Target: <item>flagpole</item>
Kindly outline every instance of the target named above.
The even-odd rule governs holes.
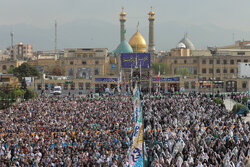
[[[122,91],[124,94],[124,90],[126,90],[126,81],[127,83],[126,78],[125,76],[122,76],[122,80],[124,80],[122,87]],[[127,91],[125,91],[125,92],[126,92]]]
[[[142,109],[142,105],[141,107],[142,116],[142,120],[143,134],[143,138],[142,139],[143,143],[142,141],[143,146],[142,144],[143,154],[143,167],[145,167],[145,150],[144,145],[145,147],[144,140],[144,110]],[[141,99],[140,100],[141,102]]]
[[[138,99],[139,97],[139,109],[142,113],[142,127],[143,131],[142,136],[142,149],[143,163],[143,167],[145,167],[145,159],[144,144],[144,112],[142,108],[141,98],[140,97],[140,93],[141,93],[139,89],[138,93],[139,91],[138,97],[139,95]],[[141,87],[141,82],[140,85]]]
[[[160,64],[159,66],[159,94],[160,92]]]
[[[120,79],[121,77],[119,72],[119,77],[117,85],[117,89],[119,93],[120,85]]]
[[[144,145],[144,112],[141,107],[142,117],[142,125],[143,131],[142,140],[142,144],[143,156],[142,154],[143,158],[143,167],[145,167],[145,158]]]
[[[132,62],[131,64],[131,81],[130,90],[132,90],[132,81],[133,83],[132,76]]]
[[[141,62],[140,64],[140,94],[141,92]]]
[[[119,88],[121,93],[122,91],[122,81],[123,83],[122,75],[122,71],[121,69],[120,76],[121,74],[120,79],[121,79],[120,83],[119,87],[120,86]]]
[[[149,92],[151,96],[151,92],[152,90],[151,91],[152,87],[152,82],[150,81],[152,81],[150,68],[148,64],[149,73],[149,77],[148,75],[149,81]]]
[[[134,95],[133,102],[134,100],[134,114],[136,117],[135,121],[136,121],[135,127],[133,135],[133,142],[131,147],[129,148],[134,149],[129,151],[129,165],[130,167],[135,166],[145,166],[145,161],[144,138],[144,120],[143,113],[144,113],[141,106],[142,105],[140,95],[140,90],[137,85],[138,83],[136,80],[136,84],[134,92],[135,92]],[[132,158],[136,155],[134,151],[136,150],[137,152],[138,148],[140,151],[140,157],[137,157],[136,159]]]
[[[122,87],[122,70],[120,68],[120,76],[118,84],[118,89],[119,93],[123,91],[121,91]]]

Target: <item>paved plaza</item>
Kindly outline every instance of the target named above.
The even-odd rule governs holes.
[[[232,111],[233,107],[237,102],[236,102],[233,100],[228,98],[224,100],[224,103],[227,110]],[[245,122],[250,122],[250,113],[247,113],[249,114],[245,117],[242,117]]]

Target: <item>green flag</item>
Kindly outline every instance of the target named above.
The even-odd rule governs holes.
[[[125,30],[121,33],[124,35],[126,33],[126,29],[123,29]]]

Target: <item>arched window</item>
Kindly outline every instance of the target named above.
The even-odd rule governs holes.
[[[8,69],[7,68],[6,65],[3,65],[2,68],[4,70]]]
[[[245,82],[242,83],[242,88],[246,88],[247,87],[247,83]]]
[[[69,68],[68,75],[69,76],[74,76],[74,68]]]
[[[99,69],[95,69],[94,72],[95,75],[99,75]]]
[[[48,84],[45,84],[45,90],[48,90]]]

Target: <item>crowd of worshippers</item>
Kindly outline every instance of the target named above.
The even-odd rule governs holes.
[[[250,94],[244,94],[236,93],[232,93],[230,97],[230,98],[239,103],[243,103],[244,104],[243,98],[247,97],[245,98],[250,99]]]
[[[98,166],[109,167],[128,166],[127,154],[135,123],[132,116],[133,112],[132,98],[125,96],[115,96],[111,97],[105,97],[97,99],[74,97],[40,97],[33,100],[27,101],[17,106],[1,111],[0,116],[0,167],[11,166],[37,167],[39,166],[58,167],[62,166],[65,167]]]
[[[128,151],[132,143],[132,139],[135,122],[133,107],[133,98],[130,96],[112,96],[95,98],[83,97],[40,97],[25,102],[0,112],[0,167],[13,166],[36,167],[41,166],[56,167],[60,166],[67,167],[89,166],[102,167],[128,167]],[[144,140],[146,144],[147,162],[149,167],[160,166],[164,167],[173,166],[180,167],[197,166],[199,167],[224,165],[226,167],[238,167],[245,166],[250,159],[249,140],[249,123],[244,123],[239,116],[233,115],[223,107],[213,103],[210,97],[195,95],[185,96],[172,96],[170,97],[158,95],[154,96],[141,96],[144,115]]]
[[[241,167],[250,166],[250,135],[249,131],[250,126],[249,122],[245,123],[239,115],[234,115],[229,111],[227,111],[223,105],[218,105],[213,102],[210,97],[193,94],[194,95],[171,96],[173,97],[159,96],[150,96],[144,97],[143,104],[145,130],[144,137],[146,145],[146,149],[148,154],[148,162],[150,167],[194,167],[208,167],[212,166],[235,167]]]

